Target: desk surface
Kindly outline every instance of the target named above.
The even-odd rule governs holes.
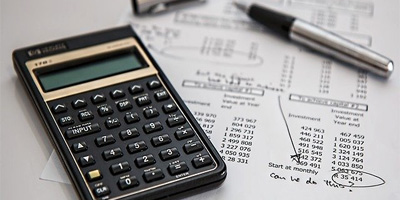
[[[14,71],[11,56],[14,49],[65,37],[112,27],[116,25],[122,12],[130,7],[130,1],[126,0],[111,1],[107,0],[86,0],[82,1],[74,0],[44,0],[38,1],[16,0],[1,0],[1,7],[1,74],[1,92],[0,145],[0,199],[76,199],[75,191],[71,185],[56,183],[40,180],[39,177],[52,151],[53,147],[45,132],[44,126],[40,123],[33,105]]]

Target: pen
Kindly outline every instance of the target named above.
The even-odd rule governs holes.
[[[394,65],[392,60],[367,48],[355,43],[329,31],[323,29],[305,21],[286,14],[281,13],[259,5],[255,4],[248,5],[241,2],[234,1],[234,5],[239,9],[247,13],[249,17],[282,36],[322,53],[333,57],[339,60],[386,78],[388,78],[394,69]]]

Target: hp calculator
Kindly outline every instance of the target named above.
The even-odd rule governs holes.
[[[26,87],[43,121],[75,188],[81,199],[172,199],[184,197],[200,191],[215,187],[222,183],[226,176],[226,166],[211,143],[161,69],[130,26],[126,26],[51,42],[21,49],[14,51],[13,58],[15,69]]]

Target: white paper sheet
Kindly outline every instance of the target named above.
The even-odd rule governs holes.
[[[228,175],[224,184],[217,189],[193,198],[210,199],[368,199],[400,199],[400,155],[400,106],[400,82],[397,68],[390,80],[384,80],[320,56],[271,34],[250,20],[227,0],[209,1],[206,5],[157,16],[134,18],[130,11],[121,16],[121,22],[131,23],[176,88],[225,160],[228,168]],[[260,2],[310,21],[369,47],[393,59],[395,63],[399,63],[399,1],[309,0],[265,0]]]

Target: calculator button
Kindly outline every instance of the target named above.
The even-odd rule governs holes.
[[[131,188],[132,188],[139,185],[139,182],[135,176],[131,177],[125,178],[124,179],[120,179],[118,182],[118,186],[121,190],[125,190]]]
[[[207,166],[212,164],[212,161],[210,156],[208,155],[203,155],[205,156],[198,157],[193,159],[192,162],[192,163],[195,168],[199,168]]]
[[[93,119],[94,117],[93,113],[90,111],[82,111],[84,112],[80,112],[78,115],[78,119],[79,117],[80,121],[87,121]]]
[[[137,113],[126,113],[125,118],[126,123],[130,124],[136,122],[140,121],[140,119]]]
[[[89,171],[86,175],[88,180],[89,181],[93,181],[101,179],[102,177],[100,170],[96,169],[96,170]]]
[[[167,119],[167,122],[168,126],[172,127],[175,126],[180,125],[185,123],[185,118],[181,115],[179,115],[175,117],[171,117]]]
[[[163,91],[159,91],[154,94],[156,95],[154,95],[156,100],[158,101],[162,101],[168,99],[169,97],[168,93],[164,90]]]
[[[201,145],[200,141],[196,141],[194,142],[185,144],[183,148],[186,153],[188,154],[193,153],[199,151],[201,151],[203,148],[202,143]]]
[[[61,117],[58,121],[60,125],[61,126],[65,126],[73,124],[74,122],[73,118],[70,116],[63,116],[65,117]]]
[[[140,96],[136,98],[136,102],[138,106],[142,106],[147,105],[151,103],[151,101],[147,94]]]
[[[115,143],[116,140],[114,139],[113,135],[110,134],[110,135],[98,137],[95,141],[96,145],[100,147],[103,146]]]
[[[144,90],[141,85],[134,85],[130,87],[129,86],[129,90],[131,94],[137,94],[144,91]]]
[[[149,119],[150,118],[151,118],[159,116],[159,113],[156,108],[148,108],[144,110],[144,116]]]
[[[154,147],[155,145],[155,147],[171,143],[171,140],[168,134],[164,134],[164,135],[157,136],[152,138],[151,141]]]
[[[150,133],[162,130],[163,128],[160,122],[156,121],[158,122],[154,122],[147,124],[144,125],[143,128],[146,133]]]
[[[85,99],[76,99],[78,100],[74,100],[72,103],[73,108],[76,109],[81,108],[87,106],[87,101],[86,103]]]
[[[131,170],[131,168],[128,162],[124,161],[126,162],[119,163],[117,164],[113,164],[110,168],[111,173],[114,175],[120,174]]]
[[[104,186],[99,186],[93,189],[93,193],[94,193],[96,197],[102,197],[107,195],[111,193],[110,189],[109,188],[109,187],[102,185]]]
[[[107,161],[113,159],[118,158],[123,156],[123,154],[120,148],[115,148],[113,149],[104,151],[103,154],[103,158]]]
[[[98,108],[98,112],[100,116],[104,116],[109,115],[113,113],[113,108],[112,110],[111,106],[107,105],[103,105],[105,106],[102,106]]]
[[[150,182],[151,182],[165,178],[164,177],[164,175],[162,171],[160,170],[162,169],[157,169],[147,172],[146,171],[143,175],[144,180],[149,183]]]
[[[58,114],[58,113],[62,113],[67,111],[67,108],[65,104],[57,104],[57,105],[52,107],[52,109],[53,113]]]
[[[163,161],[168,160],[179,157],[180,155],[177,149],[177,148],[173,147],[175,148],[165,149],[167,150],[162,150],[160,153],[160,157]]]
[[[147,146],[145,142],[143,141],[138,141],[140,142],[136,142],[132,144],[129,144],[127,147],[128,152],[132,154],[135,153],[136,153],[147,150],[148,147]]]
[[[125,100],[117,102],[117,107],[119,111],[124,111],[132,108],[132,104],[127,100]]]
[[[78,143],[74,143],[72,146],[72,151],[75,153],[79,153],[87,150],[88,148],[87,144],[84,142],[80,142]]]
[[[115,128],[120,126],[121,124],[118,118],[108,118],[105,122],[106,127],[109,129]]]
[[[173,112],[177,110],[177,106],[173,103],[169,103],[171,104],[162,105],[164,106],[162,108],[164,112],[168,114],[169,113]]]
[[[194,132],[191,128],[187,128],[182,130],[177,130],[175,133],[175,137],[179,140],[180,140],[192,137],[193,135],[194,137]]]
[[[89,155],[79,158],[79,163],[81,167],[84,167],[89,166],[95,164],[95,161],[92,155]]]
[[[151,89],[155,89],[160,87],[161,85],[161,83],[157,80],[151,80],[153,81],[149,81],[147,84],[148,88]]]
[[[141,156],[135,159],[135,164],[140,168],[151,165],[157,162],[155,161],[157,160],[155,160],[153,155],[152,154],[148,154],[148,155]]]
[[[106,98],[104,94],[96,94],[96,95],[91,97],[91,100],[93,104],[96,104],[101,103],[106,101]]]
[[[93,124],[82,126],[72,129],[65,131],[65,134],[68,139],[70,139],[78,137],[85,135],[91,134],[93,133],[100,132],[101,129],[100,128],[98,123],[94,124]]]
[[[120,132],[120,136],[122,140],[125,140],[133,138],[139,136],[139,133],[137,129],[136,128],[132,128],[130,129],[124,130]]]
[[[110,92],[110,96],[114,99],[121,98],[125,96],[125,92],[124,94],[123,90],[119,89],[115,89],[117,90],[114,90]]]
[[[170,165],[168,168],[168,170],[171,175],[175,175],[183,173],[189,171],[189,169],[186,163],[184,162],[179,162],[181,163]]]

